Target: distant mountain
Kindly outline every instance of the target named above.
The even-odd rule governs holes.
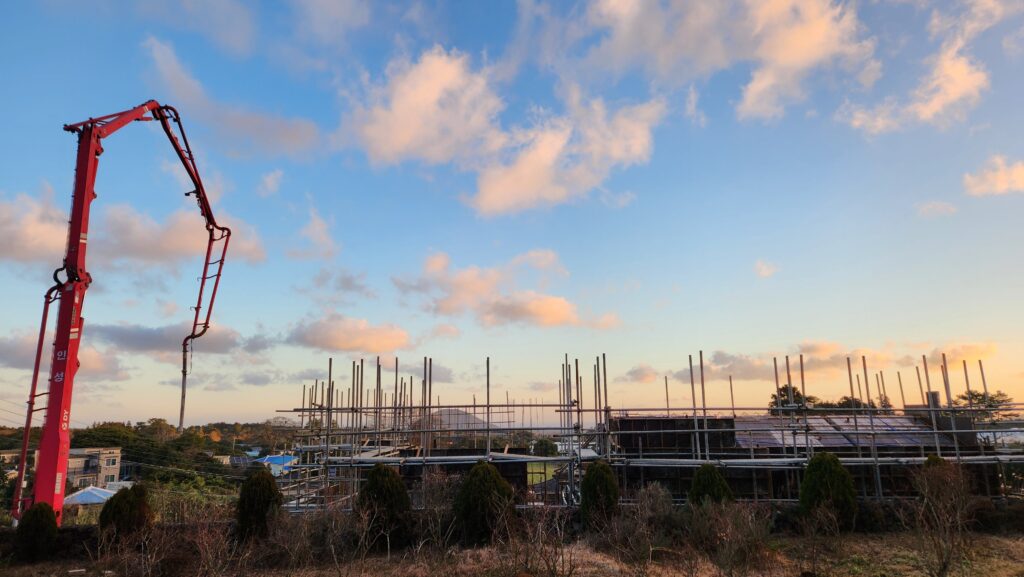
[[[430,428],[440,428],[452,430],[478,429],[486,427],[486,421],[460,409],[445,408],[432,412],[429,418],[429,422]],[[414,423],[414,428],[428,428],[428,427],[421,427],[423,420],[417,419]]]

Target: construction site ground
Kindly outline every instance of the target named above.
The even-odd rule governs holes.
[[[491,576],[523,577],[531,574],[510,572],[497,548],[458,549],[445,558],[412,555],[407,553],[390,558],[376,557],[349,564],[260,571],[251,569],[231,570],[220,575],[245,575],[249,577],[337,577],[341,576],[406,577],[427,577],[444,574],[450,577]],[[914,545],[919,536],[912,533],[884,534],[850,534],[836,540],[822,557],[816,574],[837,577],[889,577],[894,576],[923,577],[927,575],[919,548]],[[982,575],[992,577],[1024,577],[1024,535],[1003,536],[976,534],[971,537],[971,558],[955,569],[951,575]],[[760,568],[735,575],[795,577],[811,569],[808,543],[803,537],[779,535],[770,537],[768,557]],[[115,577],[121,574],[111,562],[51,562],[27,566],[0,566],[0,573],[9,577],[51,577],[71,575]],[[577,563],[573,577],[605,577],[638,575],[637,567],[625,565],[611,556],[581,543],[574,546],[573,553]],[[646,575],[668,577],[710,577],[724,574],[710,562],[688,563],[672,552],[664,552],[647,569]],[[540,577],[543,573],[538,572],[530,577]]]

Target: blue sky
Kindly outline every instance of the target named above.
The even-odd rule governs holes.
[[[0,397],[12,422],[25,394],[42,295],[62,254],[76,142],[60,126],[155,99],[180,109],[218,216],[236,229],[210,335],[196,344],[187,421],[264,419],[297,402],[303,384],[324,376],[329,355],[345,368],[352,358],[399,357],[405,366],[432,355],[442,400],[467,401],[483,392],[483,359],[491,355],[495,387],[518,399],[555,399],[560,358],[608,354],[612,403],[660,404],[667,375],[675,402],[689,405],[687,354],[706,353],[711,403],[728,402],[724,378],[735,377],[738,402],[761,406],[770,394],[772,356],[806,354],[809,391],[826,398],[846,393],[845,356],[867,356],[870,371],[911,380],[921,355],[950,355],[954,389],[963,390],[962,359],[970,362],[972,385],[978,386],[977,359],[984,360],[990,388],[1024,396],[1020,306],[1024,149],[1019,102],[1024,91],[1024,3],[975,0],[955,3],[786,1],[550,3],[186,2],[48,2],[10,6],[2,39],[5,123],[0,138],[0,283],[5,298],[0,330]],[[163,134],[147,123],[128,127],[105,141],[97,183],[83,358],[72,419],[82,422],[177,415],[178,347],[194,296],[204,233]]]

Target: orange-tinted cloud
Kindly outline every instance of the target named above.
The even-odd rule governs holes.
[[[201,257],[205,254],[208,239],[203,219],[197,210],[176,210],[162,223],[128,205],[112,205],[103,210],[101,223],[95,228],[98,239],[90,245],[96,252],[98,257],[108,261],[133,261],[145,263],[166,263]],[[265,258],[264,249],[256,231],[253,227],[222,212],[217,213],[218,222],[233,229],[227,259],[261,263]]]
[[[970,53],[971,44],[979,35],[1005,19],[1024,10],[1024,4],[1007,2],[978,1],[961,3],[958,14],[951,15],[939,10],[933,12],[929,27],[932,35],[942,37],[943,41],[938,51],[926,60],[928,68],[915,89],[903,98],[889,97],[873,107],[860,106],[847,102],[836,112],[837,119],[871,135],[892,131],[917,122],[943,126],[963,119],[968,111],[975,107],[990,84],[989,75],[983,64]]]
[[[18,194],[9,201],[0,196],[0,244],[3,248],[0,252],[0,260],[5,259],[24,263],[41,261],[57,263],[64,251],[67,234],[67,215],[64,209],[57,207],[53,201],[53,190],[49,183],[43,182],[41,195],[37,198],[24,194]]]
[[[288,254],[294,258],[318,258],[330,260],[337,254],[338,248],[331,234],[330,227],[328,223],[314,206],[309,206],[309,219],[300,231],[300,235],[308,245],[304,248],[290,250]]]
[[[322,317],[303,321],[293,328],[287,340],[293,344],[326,351],[344,352],[383,353],[391,352],[409,347],[411,342],[408,333],[403,329],[394,325],[371,325],[367,320],[350,318],[338,313],[331,313]]]
[[[756,275],[761,278],[769,278],[775,275],[778,271],[778,266],[770,262],[762,260],[757,260],[754,266],[754,270]]]
[[[751,78],[744,88],[735,112],[739,118],[776,118],[783,115],[786,106],[803,100],[805,80],[817,70],[840,68],[854,74],[859,85],[869,86],[880,76],[880,63],[873,58],[874,41],[864,37],[864,30],[852,6],[827,1],[763,0],[703,3],[698,2],[632,3],[607,0],[590,4],[585,35],[594,32],[601,36],[585,58],[585,67],[600,73],[610,70],[621,75],[637,67],[659,84],[676,85],[746,62],[751,63]]]
[[[399,59],[389,63],[385,85],[371,88],[368,105],[356,109],[352,119],[357,137],[374,163],[390,164],[416,158],[432,164],[454,162],[465,165],[486,154],[496,152],[503,144],[506,137],[499,127],[497,117],[504,105],[489,85],[486,73],[472,71],[468,55],[436,46],[421,54],[416,62]]]
[[[518,279],[526,272],[561,275],[568,275],[554,250],[532,250],[514,257],[506,264],[494,267],[471,266],[460,269],[452,268],[449,255],[435,252],[425,259],[422,276],[414,280],[392,279],[395,285],[401,292],[422,294],[428,297],[428,309],[438,315],[457,315],[471,312],[483,326],[492,326],[519,323],[542,327],[571,326],[590,326],[594,328],[609,328],[618,325],[618,318],[610,313],[593,320],[585,319],[580,315],[576,304],[564,297],[542,293],[536,290],[515,288]]]
[[[965,174],[963,178],[963,185],[969,195],[974,196],[1005,195],[1009,193],[1024,192],[1024,161],[1008,163],[1005,157],[1000,155],[995,155],[989,159],[988,165],[974,174]]]
[[[119,381],[128,379],[129,375],[115,351],[111,349],[101,351],[92,345],[84,344],[79,350],[79,377],[89,381]],[[0,366],[29,371],[33,368],[38,335],[25,331],[15,331],[12,336],[0,336]],[[50,349],[44,345],[40,379],[45,382],[50,359],[46,356]]]
[[[477,174],[477,191],[465,200],[481,215],[493,216],[560,204],[582,197],[600,185],[613,169],[647,162],[653,148],[652,130],[665,117],[666,105],[660,97],[640,104],[609,109],[601,98],[586,99],[578,86],[568,84],[562,95],[567,111],[561,115],[541,113],[531,125],[506,129],[501,126],[499,117],[505,106],[494,90],[491,68],[473,69],[468,55],[435,47],[422,53],[416,61],[398,57],[388,65],[384,82],[369,87],[368,94],[342,126],[337,137],[340,142],[357,141],[375,164],[391,164],[413,159],[430,164],[451,164]]]
[[[648,384],[656,381],[659,376],[659,372],[648,364],[640,364],[634,366],[623,375],[616,378],[616,382],[623,382]]]
[[[609,111],[602,99],[585,99],[577,87],[567,89],[567,116],[548,118],[532,127],[514,131],[509,139],[512,144],[505,152],[506,159],[486,163],[478,173],[476,194],[468,201],[481,215],[490,216],[520,212],[531,208],[561,204],[583,196],[603,182],[614,168],[646,163],[653,150],[653,129],[666,115],[666,103],[660,99]]]
[[[103,262],[175,263],[187,259],[201,258],[205,254],[207,235],[203,220],[197,210],[176,210],[163,223],[127,205],[106,206],[91,227],[90,249],[93,255]],[[22,194],[9,201],[0,200],[0,245],[5,246],[0,257],[20,262],[58,262],[64,251],[67,234],[67,212],[53,204],[53,189],[44,182],[41,196],[37,198]],[[265,254],[256,230],[246,223],[219,211],[217,220],[233,229],[228,259],[255,262],[264,260]]]

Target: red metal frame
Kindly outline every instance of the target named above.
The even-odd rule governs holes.
[[[200,337],[209,329],[213,305],[219,284],[231,231],[216,222],[177,111],[152,100],[129,110],[65,126],[64,130],[78,134],[78,147],[69,231],[63,266],[54,272],[55,285],[47,291],[37,347],[12,512],[16,520],[32,503],[50,503],[61,523],[70,440],[70,414],[74,379],[79,365],[78,354],[84,322],[82,311],[86,292],[92,280],[85,266],[91,203],[96,197],[94,186],[99,157],[103,152],[101,140],[134,121],[159,121],[195,188],[185,195],[195,195],[208,233],[208,243],[191,332],[183,339],[182,396],[179,430],[183,424],[185,392],[187,372],[186,362],[191,342]],[[47,395],[46,413],[35,466],[36,472],[32,498],[24,497],[23,490],[28,464],[28,446],[32,418],[35,410],[35,398]],[[59,299],[48,392],[36,393],[50,304]],[[205,302],[207,280],[214,284]]]

